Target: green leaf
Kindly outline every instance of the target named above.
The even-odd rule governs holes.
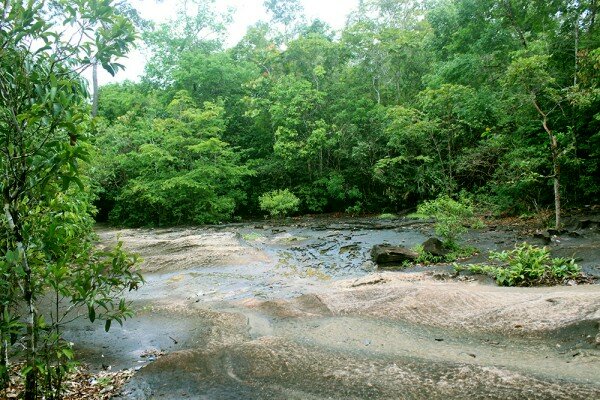
[[[10,263],[14,264],[18,262],[19,260],[19,252],[16,250],[12,251],[8,250],[10,251],[7,251],[5,257],[7,262]]]
[[[104,329],[105,329],[106,333],[107,332],[109,331],[111,326],[112,320],[108,319],[109,320],[106,320]]]
[[[115,74],[116,72],[111,63],[102,63],[102,67],[110,74],[112,75],[110,76],[115,76]]]
[[[74,352],[69,348],[64,348],[63,347],[62,352],[67,359],[72,360],[74,356]]]
[[[95,321],[96,314],[94,306],[88,305],[88,316],[90,321],[93,322]]]

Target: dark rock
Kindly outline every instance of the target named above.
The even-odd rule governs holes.
[[[411,250],[404,247],[397,246],[383,245],[375,245],[371,251],[371,257],[374,262],[378,264],[401,264],[406,261],[411,262],[415,261],[419,254]]]
[[[360,278],[354,281],[354,282],[351,286],[352,288],[369,285],[373,285],[385,283],[388,281],[386,279],[380,276],[374,276],[376,277],[368,276],[366,277]]]
[[[577,229],[582,229],[599,230],[600,228],[600,221],[596,220],[588,219],[583,219],[579,221],[577,225]]]
[[[537,231],[534,235],[535,238],[540,239],[545,243],[543,244],[550,244],[551,242],[551,234],[547,231]]]
[[[348,245],[340,247],[339,252],[340,254],[344,254],[344,253],[356,251],[360,248],[358,244],[352,244]]]
[[[437,273],[433,273],[432,278],[435,280],[443,281],[447,280],[451,278],[451,275],[447,273],[441,272],[435,272]]]
[[[434,238],[428,238],[422,245],[424,251],[434,256],[442,257],[447,255],[449,252],[449,250],[445,248],[441,240]]]
[[[563,229],[557,229],[549,228],[548,230],[547,228],[547,233],[552,236],[556,236],[563,235],[568,233],[568,231]]]
[[[553,238],[562,235],[569,234],[569,236],[576,237],[580,234],[563,229],[556,229],[550,228],[543,231],[536,231],[534,237],[541,240],[546,244],[550,244]]]

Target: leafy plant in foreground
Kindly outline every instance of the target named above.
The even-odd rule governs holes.
[[[97,61],[112,74],[121,66],[112,60],[127,51],[134,38],[132,26],[109,1],[73,0],[31,1],[3,1],[0,17],[0,187],[2,206],[0,221],[0,384],[6,385],[12,360],[23,360],[20,376],[24,379],[23,399],[28,400],[43,398],[51,400],[61,399],[62,379],[72,364],[73,353],[70,347],[61,337],[61,327],[66,323],[68,312],[87,307],[90,320],[121,321],[131,314],[126,301],[114,299],[141,283],[141,276],[132,269],[136,261],[120,249],[103,253],[95,249],[90,188],[85,172],[89,164],[91,122],[87,86],[78,73]]]
[[[490,252],[489,260],[501,262],[502,266],[475,264],[463,266],[455,264],[454,269],[458,271],[467,270],[474,273],[488,275],[494,278],[500,286],[530,286],[538,284],[554,284],[562,282],[567,279],[572,279],[581,276],[581,270],[574,259],[560,258],[552,258],[547,247],[540,248],[523,242],[510,251]]]

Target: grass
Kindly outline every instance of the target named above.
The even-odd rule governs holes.
[[[391,213],[381,213],[383,214],[379,214],[376,218],[382,220],[389,220],[396,219],[399,217],[395,214]]]
[[[431,218],[427,215],[421,213],[415,212],[411,213],[410,213],[405,217],[412,219],[428,219]]]
[[[427,265],[439,263],[446,263],[453,262],[459,259],[471,256],[478,253],[478,249],[474,247],[470,246],[460,247],[456,246],[450,249],[449,253],[444,256],[436,256],[429,253],[425,252],[422,245],[418,245],[411,249],[419,255],[415,261],[415,264],[420,264]]]
[[[256,232],[250,232],[252,233],[247,233],[242,235],[242,238],[247,241],[256,241],[264,238],[264,236]]]

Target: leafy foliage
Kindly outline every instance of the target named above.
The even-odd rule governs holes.
[[[440,193],[454,198],[464,190],[499,213],[532,212],[554,204],[559,217],[560,207],[597,202],[600,191],[600,165],[598,147],[600,93],[597,8],[593,1],[516,1],[468,0],[428,2],[412,1],[364,0],[338,35],[320,21],[309,21],[297,3],[281,0],[264,2],[271,21],[251,26],[242,40],[231,49],[222,49],[218,43],[230,15],[216,13],[211,0],[193,0],[175,22],[163,24],[143,33],[153,55],[141,83],[108,86],[102,89],[98,145],[111,159],[99,157],[101,215],[118,222],[138,225],[217,221],[237,216],[252,216],[260,212],[259,196],[270,191],[288,189],[300,198],[299,212],[393,212],[410,208]],[[169,106],[183,90],[188,94],[187,107],[201,111],[207,102],[222,109],[218,139],[236,154],[226,162],[253,172],[231,171],[232,186],[209,173],[184,179],[189,188],[193,179],[202,179],[207,187],[214,178],[223,189],[201,206],[223,210],[196,218],[182,215],[183,202],[165,202],[158,183],[135,174],[135,170],[150,159],[160,160],[152,169],[172,178],[188,173],[166,159],[186,160],[165,147],[165,137],[178,131],[160,128],[155,122],[174,118]],[[181,196],[205,196],[173,182]]]
[[[121,322],[132,313],[125,301],[118,298],[124,291],[136,289],[143,279],[133,268],[136,259],[124,253],[120,247],[106,252],[98,251],[94,246],[92,194],[86,174],[91,150],[89,139],[92,125],[86,85],[77,72],[96,61],[113,74],[121,67],[113,58],[124,54],[133,40],[131,23],[114,9],[109,1],[100,2],[84,0],[68,2],[4,1],[0,21],[0,178],[3,211],[0,226],[0,271],[3,291],[0,300],[0,383],[6,383],[10,357],[25,360],[21,373],[25,380],[24,398],[28,400],[42,397],[56,399],[61,397],[62,379],[73,365],[73,350],[61,337],[61,328],[70,312],[77,307],[87,307],[90,320],[103,319],[109,328],[111,321]]]
[[[471,203],[467,198],[462,198],[458,201],[453,199],[446,195],[443,195],[434,200],[424,202],[418,206],[417,213],[423,215],[435,218],[435,233],[441,236],[446,247],[453,250],[458,249],[458,238],[467,231],[467,226],[477,226],[481,223],[475,218],[473,208]]]
[[[98,137],[98,145],[108,151],[99,156],[103,161],[95,172],[105,191],[101,196],[101,200],[115,202],[115,207],[111,210],[110,219],[117,224],[132,225],[199,223],[214,223],[230,219],[237,205],[245,198],[239,188],[242,177],[252,174],[250,170],[239,163],[239,155],[221,138],[224,128],[224,110],[221,105],[205,102],[202,108],[196,108],[193,100],[187,91],[179,91],[168,106],[164,118],[156,118],[151,122],[143,118],[136,118],[138,126],[134,131],[121,123],[114,124]]]
[[[490,252],[490,260],[500,262],[504,266],[486,265],[469,265],[465,266],[455,265],[457,271],[467,270],[475,273],[488,275],[494,278],[500,286],[527,286],[562,283],[566,280],[576,278],[581,275],[581,270],[574,259],[558,258],[552,258],[547,247],[540,248],[523,242],[510,251]]]
[[[285,216],[292,212],[297,211],[300,200],[293,193],[286,189],[284,190],[277,190],[263,194],[259,199],[260,206],[263,211],[267,211],[272,217],[276,217]]]

